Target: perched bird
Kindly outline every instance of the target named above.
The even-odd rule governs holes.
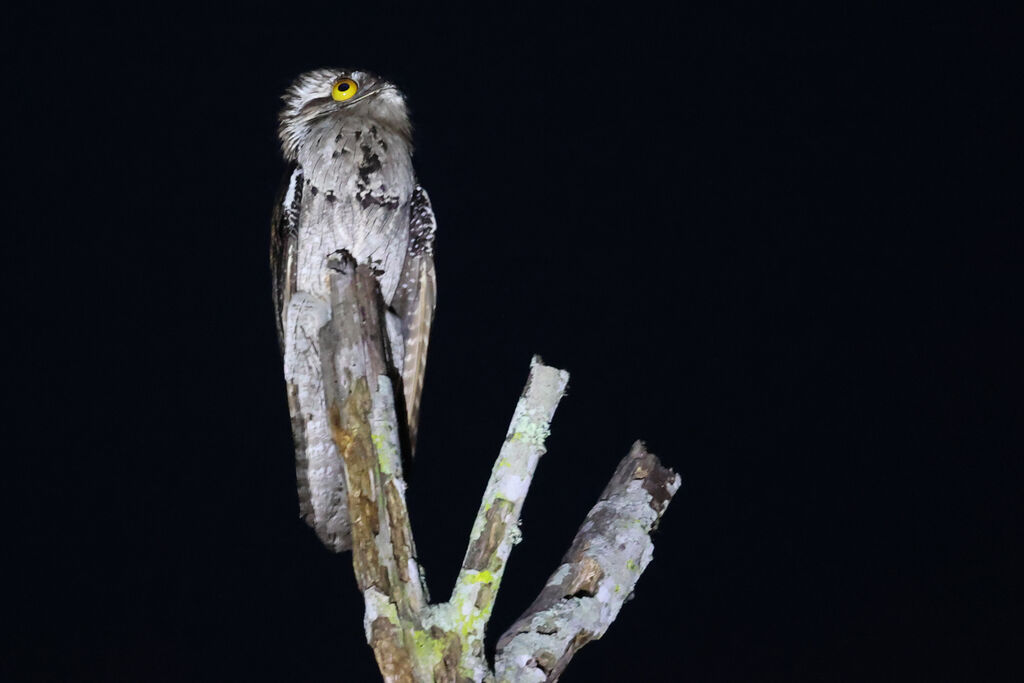
[[[401,377],[410,445],[414,444],[429,336],[436,300],[436,281],[433,257],[435,222],[427,193],[417,185],[411,161],[411,128],[404,97],[394,85],[369,72],[343,69],[320,69],[300,75],[284,94],[278,132],[288,169],[272,221],[271,256],[274,295],[295,444],[300,513],[329,548],[341,552],[351,546],[343,466],[328,427],[319,355],[318,331],[330,317],[327,258],[340,250],[346,250],[359,262],[373,265],[387,311],[387,324],[397,376]]]

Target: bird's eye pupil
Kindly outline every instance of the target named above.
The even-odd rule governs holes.
[[[337,87],[339,91],[343,92],[348,90],[351,86],[347,83],[343,82],[339,83]]]

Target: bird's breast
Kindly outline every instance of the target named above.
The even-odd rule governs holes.
[[[296,288],[321,295],[326,294],[326,263],[329,255],[341,249],[348,250],[359,263],[372,263],[377,269],[385,301],[390,302],[397,287],[409,240],[409,204],[415,184],[410,151],[404,138],[374,124],[357,125],[341,120],[329,120],[314,130],[299,150],[298,160],[303,169],[305,181],[299,223]]]

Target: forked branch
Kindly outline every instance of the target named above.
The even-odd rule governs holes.
[[[486,489],[457,581],[448,602],[430,605],[417,558],[405,500],[397,414],[382,300],[374,273],[341,252],[329,264],[331,317],[320,331],[321,362],[331,433],[345,468],[355,576],[364,597],[366,636],[386,681],[556,681],[578,648],[605,633],[651,559],[653,547],[649,536],[679,486],[679,478],[638,442],[626,457],[576,535],[573,544],[535,602],[500,639],[493,670],[484,656],[484,634],[512,547],[519,541],[518,517],[548,436],[550,422],[567,385],[569,374],[532,359],[529,376]]]

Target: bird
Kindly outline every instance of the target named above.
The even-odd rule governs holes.
[[[368,71],[329,67],[302,73],[284,92],[277,133],[287,166],[271,222],[270,256],[275,308],[293,431],[300,515],[328,548],[340,553],[352,547],[343,464],[329,430],[319,358],[318,331],[331,317],[327,260],[343,249],[360,264],[370,264],[377,278],[383,302],[395,373],[401,379],[408,444],[414,449],[430,332],[436,305],[436,276],[434,262],[435,217],[428,194],[417,182],[412,163],[412,132],[405,96],[394,84]]]

